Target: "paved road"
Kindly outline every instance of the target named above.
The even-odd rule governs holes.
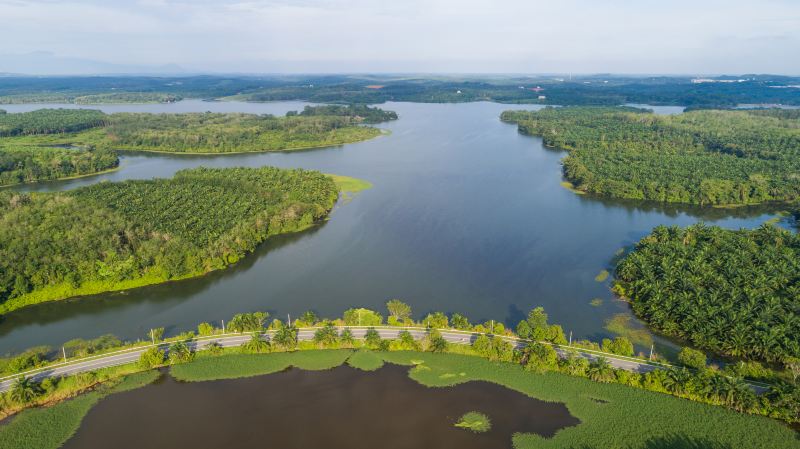
[[[153,346],[153,344],[71,361],[54,365],[20,374],[0,378],[0,393],[10,389],[16,379],[23,375],[33,380],[40,381],[49,377],[62,377],[109,367],[117,366],[136,362],[142,353]],[[660,366],[628,358],[573,348],[581,356],[591,361],[603,356],[613,367],[641,373],[652,371]],[[201,350],[214,341],[224,347],[232,347],[239,346],[251,339],[251,334],[225,334],[216,336],[200,337],[189,344],[192,349]],[[472,332],[444,329],[439,331],[444,339],[453,344],[469,344],[482,334]],[[424,338],[426,330],[421,328],[377,327],[376,330],[383,339],[396,339],[401,331],[407,330],[417,339]],[[298,341],[312,341],[316,328],[300,328],[298,332]],[[368,327],[350,327],[354,337],[363,340]],[[526,342],[510,337],[502,337],[516,348],[524,347]],[[764,391],[765,387],[761,385],[750,385],[758,392]],[[565,356],[566,350],[562,348],[555,348],[561,357]],[[165,348],[171,343],[162,343],[157,346]],[[265,335],[271,335],[273,331],[268,331]]]

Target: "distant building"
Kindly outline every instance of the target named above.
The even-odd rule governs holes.
[[[538,100],[546,100],[546,96],[544,95],[539,95],[538,98]]]

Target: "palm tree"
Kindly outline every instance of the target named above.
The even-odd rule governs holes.
[[[36,384],[28,378],[21,376],[14,383],[10,392],[10,396],[12,400],[21,404],[26,404],[32,401],[38,393]]]
[[[179,341],[170,345],[169,350],[169,359],[171,364],[186,362],[190,361],[193,357],[193,353],[186,343]]]
[[[347,347],[352,347],[355,341],[354,337],[351,330],[348,328],[346,328],[340,332],[340,340],[341,344]]]
[[[256,353],[263,353],[269,351],[270,345],[262,336],[260,332],[254,332],[251,337],[249,341],[242,345],[242,347],[245,352]]]
[[[285,350],[293,350],[297,344],[297,329],[295,326],[287,324],[282,324],[272,338],[273,342]]]
[[[597,359],[590,363],[587,373],[589,378],[595,381],[602,382],[609,382],[612,378],[614,374],[613,369],[605,357],[598,357]]]
[[[333,345],[337,342],[338,338],[338,333],[336,328],[334,324],[330,322],[326,322],[323,326],[315,331],[313,339],[316,344],[323,346],[329,346]]]

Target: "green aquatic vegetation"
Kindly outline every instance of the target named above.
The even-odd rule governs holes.
[[[600,307],[604,302],[604,300],[600,298],[594,298],[590,301],[590,305],[594,307]]]
[[[639,326],[637,327],[633,321],[631,316],[625,313],[617,314],[606,320],[605,329],[617,335],[628,338],[633,343],[642,346],[650,346],[653,342],[652,335],[646,328]]]
[[[800,119],[794,114],[777,112],[761,113],[753,111],[694,111],[672,116],[660,116],[645,110],[622,107],[565,107],[544,109],[536,112],[506,111],[501,116],[504,121],[517,123],[521,133],[542,137],[546,145],[566,150],[570,153],[563,161],[563,174],[576,190],[612,197],[719,206],[754,204],[769,202],[792,202],[800,199],[800,186],[796,174],[800,168]]]
[[[603,282],[608,279],[609,275],[610,274],[608,270],[602,269],[593,279],[597,282]]]
[[[0,449],[20,449],[24,448],[55,449],[59,447],[75,433],[84,417],[95,404],[104,397],[115,393],[127,391],[142,387],[155,381],[161,374],[156,371],[148,371],[134,374],[102,384],[93,391],[48,407],[27,409],[0,425]]]
[[[487,415],[476,411],[472,411],[462,415],[454,425],[456,427],[471,431],[475,433],[485,433],[491,429],[491,421]]]
[[[364,371],[374,371],[382,367],[384,364],[383,357],[368,349],[361,349],[354,352],[347,360],[348,365]]]
[[[248,377],[273,373],[292,367],[311,370],[321,370],[333,368],[342,365],[353,354],[351,350],[308,350],[306,351],[284,352],[265,354],[228,353],[221,356],[211,356],[200,351],[194,361],[190,363],[175,365],[170,368],[171,375],[180,381],[204,381],[220,379],[230,379]]]

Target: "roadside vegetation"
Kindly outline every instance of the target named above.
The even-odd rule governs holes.
[[[333,180],[319,172],[262,167],[258,168],[208,169],[202,168],[180,171],[171,179],[158,179],[145,181],[105,182],[61,193],[32,193],[0,192],[0,314],[36,303],[101,292],[124,289],[201,275],[234,264],[270,236],[303,230],[325,218],[337,200],[338,190]]]
[[[163,328],[149,331],[145,341],[132,344],[140,347],[154,341],[157,345],[148,347],[134,368],[144,370],[170,365],[174,376],[182,381],[196,381],[253,376],[275,372],[293,366],[315,369],[325,369],[347,363],[354,367],[369,371],[379,369],[390,353],[408,351],[417,353],[454,354],[469,356],[464,362],[478,358],[519,368],[528,373],[583,378],[599,383],[614,384],[624,389],[646,390],[713,406],[721,406],[744,414],[761,415],[796,424],[800,415],[800,389],[793,371],[778,372],[762,367],[761,379],[771,381],[759,395],[744,380],[740,364],[734,363],[722,368],[708,364],[704,353],[685,347],[678,357],[679,366],[633,358],[634,346],[624,337],[605,339],[600,343],[588,341],[567,342],[559,325],[549,324],[547,315],[541,307],[531,310],[527,318],[518,324],[516,334],[497,322],[472,324],[461,314],[430,313],[420,322],[411,321],[409,307],[397,299],[386,304],[390,310],[389,327],[400,329],[396,339],[383,339],[374,326],[382,326],[383,315],[367,309],[351,309],[335,320],[323,319],[309,311],[293,323],[272,320],[263,312],[237,314],[229,321],[226,330],[251,336],[238,348],[222,348],[213,338],[221,335],[223,330],[202,322],[197,330],[163,340]],[[22,386],[15,384],[3,399],[11,414],[35,400],[42,404],[53,399],[34,385],[32,396],[23,400],[19,392]],[[30,350],[6,362],[6,372],[19,372],[48,364],[46,349],[38,349],[39,356],[32,359]],[[614,368],[607,357],[624,358],[655,366],[655,371],[640,373]],[[461,344],[450,343],[442,337],[440,329],[458,329],[477,333]],[[298,340],[299,328],[314,328],[314,338]],[[197,338],[213,342],[205,349],[195,353]],[[422,339],[405,329],[412,326],[425,331]],[[352,329],[346,326],[358,326],[365,335],[355,338]],[[396,313],[410,317],[398,322]],[[219,361],[219,355],[226,355],[224,363]],[[524,344],[514,346],[515,338]],[[109,349],[98,349],[97,354]],[[277,357],[264,359],[269,354]]]
[[[753,230],[730,230],[698,224],[684,228],[659,226],[637,243],[636,248],[617,265],[614,291],[630,302],[635,313],[656,330],[689,342],[698,347],[734,357],[761,360],[800,370],[800,316],[796,313],[800,307],[800,238],[797,233],[767,224]]]
[[[670,116],[656,115],[640,109],[618,107],[612,108],[569,107],[565,108],[546,108],[537,112],[507,111],[502,114],[502,120],[518,124],[519,132],[542,137],[546,145],[569,151],[563,162],[563,174],[576,190],[611,197],[714,206],[746,205],[773,202],[789,203],[800,199],[800,180],[796,177],[800,167],[800,121],[796,112],[779,110],[753,111],[696,111]]]

